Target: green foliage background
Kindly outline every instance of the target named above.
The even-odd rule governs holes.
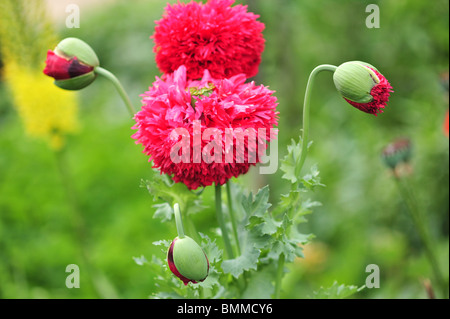
[[[411,183],[438,246],[440,262],[448,284],[449,232],[449,139],[442,134],[442,125],[448,106],[448,95],[440,83],[440,74],[448,71],[449,2],[445,0],[428,1],[422,0],[346,1],[248,0],[249,10],[257,13],[265,24],[266,47],[258,76],[254,80],[275,90],[279,101],[279,159],[285,155],[287,144],[300,133],[302,105],[308,75],[315,66],[326,63],[338,65],[348,60],[361,60],[375,65],[389,80],[395,90],[384,113],[376,117],[354,110],[336,93],[330,74],[321,74],[317,80],[312,99],[310,139],[314,140],[306,165],[318,164],[325,187],[316,191],[313,198],[324,205],[315,209],[302,230],[316,234],[312,246],[314,254],[289,266],[290,272],[285,278],[283,294],[284,298],[304,298],[335,282],[359,286],[365,285],[365,266],[376,263],[380,268],[381,280],[379,289],[365,289],[356,294],[356,298],[427,298],[422,280],[430,276],[431,272],[402,200],[388,171],[383,165],[380,156],[383,147],[398,137],[409,137],[413,143],[412,174]],[[42,142],[26,138],[5,86],[0,83],[0,298],[146,298],[156,291],[152,273],[134,262],[133,257],[162,253],[152,242],[171,239],[176,236],[175,223],[162,223],[154,217],[153,199],[139,182],[151,176],[146,157],[130,137],[132,122],[113,88],[105,81],[99,80],[79,93],[81,126],[80,134],[70,137],[64,157],[68,171],[73,180],[72,188],[84,221],[84,233],[77,235],[71,209],[66,197],[53,152]],[[124,85],[136,106],[140,105],[140,96],[159,74],[154,61],[153,44],[149,37],[153,33],[154,21],[161,17],[166,1],[139,0],[100,5],[81,12],[81,29],[68,29],[62,24],[57,27],[61,37],[74,36],[83,39],[95,49],[104,67],[114,72]],[[289,187],[281,178],[281,173],[263,177],[254,170],[240,179],[249,189],[255,190],[269,183],[274,199]],[[209,208],[193,217],[198,230],[208,231],[217,226],[212,201]],[[73,263],[81,267],[81,289],[65,288],[66,266]],[[367,29],[365,7],[374,2],[380,7],[380,29]],[[79,256],[82,245],[87,253],[90,266],[85,265]],[[67,14],[61,11],[62,21]]]

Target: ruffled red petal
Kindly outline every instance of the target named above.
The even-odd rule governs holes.
[[[152,37],[155,43],[154,49],[157,65],[163,73],[172,73],[182,65],[186,66],[188,79],[200,79],[203,75],[204,70],[208,69],[214,78],[226,78],[243,73],[248,78],[256,75],[261,61],[261,55],[264,48],[264,39],[262,33],[265,24],[257,21],[258,16],[252,13],[247,12],[247,7],[242,5],[231,6],[235,0],[210,0],[206,4],[198,3],[193,1],[187,4],[179,3],[167,6],[163,18],[156,22],[155,32]]]
[[[378,84],[373,87],[370,93],[374,99],[368,103],[360,103],[354,102],[344,98],[348,103],[362,111],[377,116],[377,113],[382,113],[386,105],[389,100],[390,92],[393,92],[392,87],[385,77],[376,70],[374,69],[370,69],[375,72],[378,77],[380,81]]]
[[[272,91],[263,86],[256,86],[253,82],[245,84],[245,75],[239,75],[226,79],[219,80],[212,78],[209,72],[205,71],[201,81],[187,81],[186,67],[182,66],[175,72],[164,76],[164,80],[157,78],[153,85],[142,97],[143,108],[134,117],[136,124],[132,127],[138,131],[131,137],[144,146],[144,153],[149,155],[155,167],[163,173],[171,175],[174,181],[186,184],[189,189],[195,189],[201,186],[208,186],[214,183],[222,185],[231,178],[244,174],[249,170],[250,166],[260,162],[259,154],[255,148],[258,144],[259,150],[267,148],[267,143],[271,138],[271,129],[277,125],[278,112],[276,112],[277,100]],[[171,159],[171,153],[175,144],[179,142],[182,137],[174,139],[171,133],[178,129],[182,129],[189,134],[189,160],[176,163]],[[207,163],[201,153],[210,142],[214,139],[214,135],[203,141],[202,136],[207,129],[214,130],[218,135],[221,142],[221,160]],[[192,96],[189,87],[206,87],[214,84],[214,90],[207,96]],[[249,139],[242,136],[246,132],[258,132],[256,143],[249,143]],[[240,137],[244,144],[236,145]],[[195,102],[195,110],[192,104],[192,98]],[[226,141],[233,141],[231,147]],[[253,154],[250,160],[248,154]],[[244,153],[243,157],[237,156]]]

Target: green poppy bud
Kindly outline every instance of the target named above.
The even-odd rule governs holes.
[[[76,57],[82,63],[89,66],[94,67],[99,66],[99,60],[94,50],[85,42],[79,39],[75,38],[66,38],[61,41],[55,48],[55,52],[57,55],[64,56],[70,59],[71,58]]]
[[[57,45],[54,51],[49,50],[47,54],[46,65],[43,73],[55,79],[55,85],[68,90],[78,90],[87,86],[95,80],[96,74],[94,71],[95,67],[99,66],[99,61],[97,56],[91,47],[83,41],[76,38],[66,38]]]
[[[167,260],[170,270],[187,285],[190,282],[197,283],[203,281],[208,276],[209,268],[209,262],[207,257],[202,248],[191,238],[187,236],[183,236],[182,238],[176,237],[172,242],[169,248]]]
[[[356,61],[352,61],[341,64],[334,73],[333,78],[336,87],[343,97],[351,101],[358,103],[367,103],[373,100],[371,93],[372,88],[381,81],[373,70],[377,70],[374,67],[367,63]]]
[[[392,87],[386,78],[373,66],[367,63],[358,61],[352,61],[344,63],[337,67],[334,73],[333,78],[336,88],[343,97],[349,104],[362,111],[376,116],[378,113],[382,113],[389,100],[390,93],[392,92]]]

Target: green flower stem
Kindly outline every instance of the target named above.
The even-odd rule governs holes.
[[[418,205],[415,198],[403,179],[395,175],[394,176],[395,181],[401,195],[406,204],[412,220],[423,246],[426,255],[432,269],[435,282],[439,288],[443,297],[448,298],[448,292],[445,283],[444,276],[443,276],[438,263],[433,243],[422,214],[418,207]]]
[[[229,259],[233,259],[234,255],[226,226],[222,209],[221,186],[222,185],[216,184],[215,187],[215,195],[216,213],[219,226],[221,230],[226,252]]]
[[[231,193],[230,181],[227,181],[226,185],[227,199],[230,218],[233,230],[233,234],[235,239],[235,244],[236,248],[237,256],[241,256],[241,252],[238,234],[237,227],[235,211],[234,211],[232,203],[233,203]],[[241,293],[245,290],[246,286],[247,279],[246,278],[246,273],[244,272],[241,277],[238,278],[237,283]]]
[[[180,239],[185,237],[183,225],[182,221],[181,216],[180,208],[178,203],[175,203],[174,206],[174,213],[178,237]]]
[[[274,298],[277,299],[281,298],[280,297],[282,280],[284,272],[285,257],[286,256],[282,253],[279,258],[278,261],[276,277],[275,286]]]
[[[184,233],[186,236],[186,234],[197,242],[201,242],[201,239],[192,220],[189,216],[188,209],[189,211],[189,206],[186,202],[185,198],[181,196],[177,196],[173,202],[179,205],[180,215],[180,220],[184,221],[182,222]]]
[[[111,81],[115,87],[125,104],[131,116],[133,117],[136,112],[126,92],[120,82],[113,73],[99,66],[96,66],[94,70],[95,73],[101,75]]]
[[[323,64],[325,65],[320,65],[313,69],[309,77],[305,93],[303,108],[303,119],[302,142],[302,148],[300,158],[296,166],[295,171],[296,176],[299,176],[307,155],[308,144],[309,128],[310,99],[312,89],[315,78],[320,72],[325,71],[329,71],[333,72],[338,68],[333,65]]]
[[[300,158],[298,160],[295,169],[295,176],[299,176],[303,166],[306,159],[308,147],[309,125],[310,102],[310,98],[313,86],[314,81],[316,77],[319,73],[323,71],[327,71],[334,72],[337,68],[336,66],[327,64],[323,64],[318,66],[312,70],[308,79],[304,98],[303,109],[303,119],[302,142],[302,146]],[[274,298],[276,299],[280,298],[281,286],[284,270],[285,258],[284,254],[281,254],[278,261]]]
[[[240,246],[239,242],[237,229],[236,218],[233,208],[232,201],[230,186],[230,182],[228,180],[226,184],[227,197],[229,212],[233,230],[233,235],[234,235],[237,252],[238,257],[239,256],[241,255]]]

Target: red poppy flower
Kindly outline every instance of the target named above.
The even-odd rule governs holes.
[[[65,57],[58,55],[52,50],[48,50],[45,69],[43,70],[44,74],[54,78],[56,80],[64,80],[73,78],[82,75],[86,74],[93,71],[93,67],[82,63],[75,56],[69,59]]]
[[[258,16],[247,11],[247,7],[242,5],[231,6],[235,0],[209,0],[206,4],[198,3],[193,1],[187,4],[179,3],[167,6],[166,11],[162,19],[156,22],[155,32],[152,37],[155,43],[156,62],[160,70],[165,73],[172,73],[182,65],[186,66],[188,79],[200,79],[203,75],[204,70],[208,69],[213,78],[226,78],[243,73],[248,78],[256,75],[261,61],[261,55],[264,48],[264,39],[262,33],[265,24],[257,21]]]
[[[183,182],[190,189],[213,184],[223,184],[229,179],[245,173],[249,170],[250,166],[260,162],[261,151],[265,151],[268,141],[275,136],[273,126],[277,124],[277,100],[272,91],[263,86],[256,86],[253,82],[245,83],[245,74],[237,75],[228,79],[214,79],[206,69],[201,81],[187,81],[186,67],[182,66],[175,73],[157,79],[146,93],[142,95],[142,109],[134,117],[136,124],[132,127],[138,131],[131,137],[144,146],[144,153],[150,156],[155,168],[172,176],[175,182]]]

